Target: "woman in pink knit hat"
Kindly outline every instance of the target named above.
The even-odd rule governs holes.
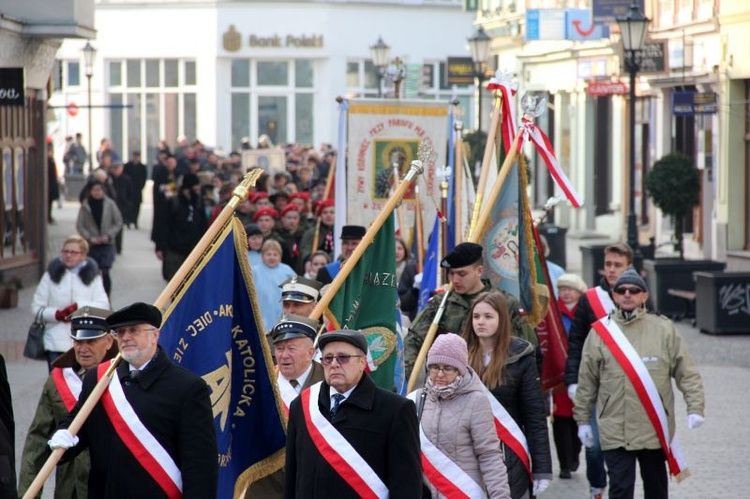
[[[542,392],[539,374],[537,370],[533,346],[525,340],[512,336],[512,327],[505,298],[499,291],[490,291],[477,296],[469,313],[463,333],[468,345],[469,364],[480,376],[483,383],[511,419],[504,425],[508,430],[503,438],[503,456],[513,499],[523,499],[540,494],[546,490],[552,478],[552,465],[546,417],[548,410]],[[514,439],[508,438],[507,433],[520,436]],[[515,444],[524,441],[526,446]]]
[[[428,352],[427,363],[429,373],[424,388],[410,395],[416,400],[421,429],[420,434],[424,464],[426,459],[429,464],[423,467],[423,479],[433,498],[457,497],[462,493],[468,497],[511,498],[504,464],[490,406],[478,376],[469,366],[466,342],[456,334],[448,333],[439,335]]]

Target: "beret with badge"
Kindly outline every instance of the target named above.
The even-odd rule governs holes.
[[[481,245],[476,243],[467,242],[456,245],[454,249],[441,261],[441,267],[451,269],[461,268],[478,263],[481,263],[483,254],[483,249]]]

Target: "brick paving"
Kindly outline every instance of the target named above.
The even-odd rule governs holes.
[[[750,397],[746,395],[750,382],[750,336],[712,336],[701,334],[686,322],[677,324],[703,377],[707,404],[705,425],[698,430],[686,430],[684,400],[677,394],[677,426],[681,444],[693,475],[681,484],[670,483],[671,497],[678,499],[699,499],[721,497],[744,497],[750,495],[750,475],[742,465],[745,447],[750,440],[750,425],[744,424],[750,412]],[[32,286],[21,290],[18,309],[0,310],[0,351],[6,358],[12,390],[16,422],[16,445],[19,460],[28,425],[31,421],[43,382],[47,375],[45,363],[26,360],[21,355],[26,332],[32,320],[30,306],[34,290]],[[161,277],[160,264],[154,255],[150,235],[151,209],[144,205],[140,230],[126,230],[123,254],[119,255],[112,272],[113,286],[112,299],[114,309],[135,301],[153,302],[166,284]],[[580,468],[569,481],[556,478],[559,471],[556,459],[553,455],[555,479],[542,497],[565,499],[589,497],[583,455]],[[55,209],[56,225],[50,226],[49,255],[57,254],[65,237],[73,232],[78,204],[70,202],[61,210]],[[568,270],[581,270],[579,244],[592,242],[569,238],[567,242]],[[53,497],[49,486],[43,497]],[[635,497],[643,497],[639,490]]]

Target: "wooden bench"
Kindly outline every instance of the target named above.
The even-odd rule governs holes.
[[[695,305],[697,292],[695,291],[674,288],[666,290],[668,294],[682,300],[684,303],[685,308],[682,313],[672,317],[673,320],[678,321],[685,318],[690,318],[692,326],[696,326]]]

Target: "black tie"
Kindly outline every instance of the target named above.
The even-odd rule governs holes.
[[[300,385],[296,379],[293,379],[289,381],[290,385],[295,389]]]
[[[341,402],[344,398],[344,395],[340,394],[337,393],[332,396],[334,401],[333,405],[330,410],[331,416],[332,417],[334,417],[338,411]]]

